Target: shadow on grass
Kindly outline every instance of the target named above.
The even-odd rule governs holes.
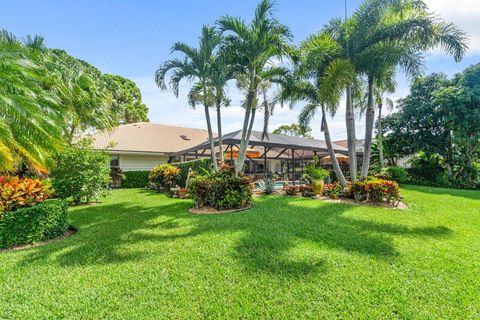
[[[257,199],[253,209],[239,213],[219,215],[190,215],[186,209],[192,205],[190,201],[172,200],[159,195],[157,199],[149,197],[143,205],[138,202],[130,202],[123,198],[121,202],[76,208],[73,213],[80,232],[69,239],[44,246],[30,249],[21,264],[40,263],[51,263],[52,260],[63,266],[112,264],[147,258],[160,252],[143,252],[140,242],[150,242],[167,245],[169,241],[196,241],[200,247],[210,241],[219,241],[218,237],[208,237],[213,234],[221,235],[231,233],[242,232],[242,237],[230,241],[230,254],[240,265],[245,272],[274,274],[285,276],[300,276],[315,272],[327,272],[324,259],[321,255],[320,247],[332,248],[339,252],[349,252],[384,260],[395,259],[399,254],[393,244],[393,236],[397,235],[417,237],[439,237],[451,233],[450,229],[443,227],[410,228],[402,225],[380,223],[369,220],[353,219],[344,214],[355,207],[346,205],[325,203],[303,199],[271,196]],[[141,190],[140,197],[157,193],[147,190]],[[297,250],[302,243],[309,243],[307,251]],[[172,253],[188,255],[189,251]],[[159,217],[164,220],[157,222]]]

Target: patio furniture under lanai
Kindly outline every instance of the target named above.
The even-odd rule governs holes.
[[[252,158],[247,156],[245,169],[245,173],[258,178],[275,174],[286,179],[293,181],[300,179],[303,169],[307,162],[312,160],[315,155],[321,158],[329,155],[325,141],[321,140],[311,139],[268,133],[268,137],[262,140],[262,133],[258,131],[252,131],[249,143],[249,148],[261,152],[258,157]],[[210,156],[210,144],[208,140],[196,146],[173,154],[172,157],[178,157],[182,160]],[[225,161],[231,163],[235,163],[235,157],[229,157],[229,150],[239,148],[242,132],[241,130],[223,135],[222,143],[225,156]],[[341,146],[333,144],[335,154],[348,155],[348,150]],[[218,147],[218,139],[215,139],[215,146]]]

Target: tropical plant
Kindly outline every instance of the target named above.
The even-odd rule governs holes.
[[[327,121],[327,111],[332,116],[336,113],[341,95],[348,82],[351,82],[354,75],[354,71],[351,63],[347,60],[342,58],[340,54],[341,49],[333,38],[325,32],[321,32],[311,36],[303,42],[300,48],[300,53],[294,73],[288,79],[284,84],[281,96],[282,101],[289,101],[292,108],[297,101],[303,101],[307,103],[300,114],[299,121],[301,125],[306,126],[311,122],[318,108],[321,110],[321,130],[324,134],[325,139],[332,162],[335,174],[342,186],[346,186],[346,180],[334,152]]]
[[[414,77],[419,74],[424,63],[423,53],[433,48],[439,47],[449,54],[453,55],[456,61],[460,61],[466,51],[466,41],[465,34],[451,23],[447,23],[437,16],[430,13],[423,0],[366,0],[356,11],[349,22],[352,56],[352,60],[357,72],[366,76],[368,84],[368,97],[365,121],[366,128],[361,178],[368,177],[371,149],[373,138],[373,129],[375,117],[374,104],[375,106],[374,92],[375,82],[391,69],[399,66],[409,77]]]
[[[43,173],[47,172],[47,165],[52,153],[61,148],[62,144],[61,133],[60,129],[63,123],[63,108],[57,96],[50,91],[51,80],[46,75],[46,70],[31,59],[31,50],[13,35],[5,30],[0,30],[0,168],[0,172],[10,171],[14,170],[16,164],[23,163],[33,171]]]
[[[4,211],[12,211],[24,207],[31,206],[44,201],[53,194],[50,184],[46,181],[43,182],[37,179],[13,177],[0,176],[0,213]]]
[[[292,36],[289,29],[278,21],[272,14],[274,3],[269,0],[262,0],[257,6],[253,20],[248,24],[242,19],[238,17],[224,16],[217,23],[221,33],[225,35],[225,45],[227,57],[234,64],[237,78],[244,78],[247,90],[243,106],[245,110],[240,146],[236,166],[236,175],[243,170],[246,153],[258,106],[258,95],[263,82],[278,75],[280,69],[272,65],[272,59],[276,58],[281,59],[292,52],[289,43]]]
[[[167,77],[170,72],[170,86],[174,94],[178,97],[180,81],[185,80],[194,83],[188,94],[190,103],[194,106],[198,103],[202,104],[204,107],[205,116],[210,145],[212,162],[216,170],[218,170],[218,165],[216,159],[215,145],[210,115],[210,108],[217,103],[216,98],[221,97],[223,93],[223,86],[220,94],[219,88],[215,90],[213,84],[214,80],[219,87],[221,82],[220,77],[215,80],[215,74],[217,69],[222,68],[218,65],[212,64],[215,59],[216,49],[220,43],[221,37],[213,27],[203,26],[198,48],[194,48],[184,43],[179,42],[174,44],[171,51],[184,55],[182,60],[177,58],[166,61],[158,68],[155,74],[155,80],[160,89],[167,90]],[[218,108],[216,112],[221,112]]]

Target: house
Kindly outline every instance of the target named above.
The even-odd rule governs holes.
[[[208,132],[205,130],[145,122],[140,122],[131,124],[122,125],[110,130],[99,131],[89,134],[93,141],[93,148],[97,150],[107,151],[110,155],[110,167],[119,167],[124,171],[149,171],[153,166],[169,162],[173,154],[192,147],[201,143],[208,139]]]
[[[94,149],[108,152],[111,158],[110,167],[120,167],[123,171],[147,171],[156,165],[170,162],[190,160],[200,158],[210,157],[210,144],[206,130],[143,122],[119,126],[111,130],[95,132],[89,135],[93,140]],[[299,179],[304,166],[316,156],[323,157],[329,155],[325,141],[269,133],[268,137],[262,138],[262,132],[252,131],[249,143],[249,150],[257,156],[247,157],[245,165],[245,173],[261,177],[267,174],[276,174],[291,179]],[[223,135],[222,146],[226,162],[233,164],[235,159],[229,156],[234,148],[238,148],[241,140],[241,130]],[[348,155],[347,148],[334,144],[334,153]],[[214,143],[218,151],[218,141],[215,137]]]

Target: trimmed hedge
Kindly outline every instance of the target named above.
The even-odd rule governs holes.
[[[125,171],[127,172],[123,172],[123,177],[121,183],[121,187],[124,188],[143,188],[147,186],[148,184],[148,179],[149,171]]]
[[[185,186],[188,174],[189,168],[190,168],[198,174],[203,175],[211,172],[213,166],[210,158],[205,158],[201,159],[197,159],[183,162],[172,163],[170,164],[179,168],[180,168],[179,186],[183,188]]]
[[[68,207],[65,201],[58,199],[53,199],[34,205],[36,206],[22,208],[14,211],[4,212],[0,212],[0,247],[4,248],[22,244],[37,242],[54,238],[65,233],[69,226],[67,211]]]

